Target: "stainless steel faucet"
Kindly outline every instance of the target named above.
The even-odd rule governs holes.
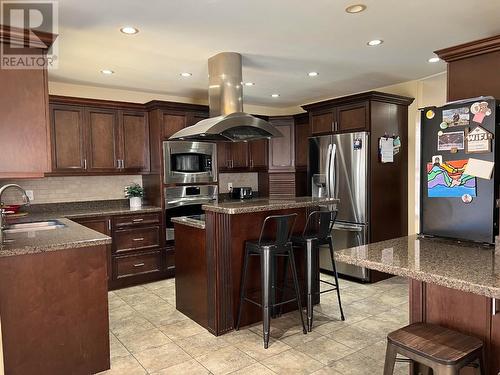
[[[8,184],[3,186],[0,189],[0,236],[1,238],[3,233],[2,233],[6,226],[4,224],[4,211],[5,211],[2,207],[2,195],[4,191],[10,188],[14,188],[19,190],[22,192],[23,196],[23,200],[25,203],[25,205],[29,205],[30,201],[27,195],[25,190],[19,185],[15,184]]]

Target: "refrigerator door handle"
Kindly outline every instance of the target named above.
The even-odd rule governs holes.
[[[336,223],[333,225],[333,229],[342,230],[353,232],[362,232],[363,230],[363,228],[359,226],[350,226]]]
[[[326,190],[327,196],[325,197],[329,198],[331,197],[330,182],[330,168],[331,158],[332,148],[332,144],[329,144],[328,146],[327,155],[327,159],[325,171],[326,183]]]
[[[338,194],[338,193],[335,188],[337,178],[335,165],[336,159],[336,149],[337,145],[333,143],[330,155],[329,177],[328,184],[329,184],[330,198],[336,198]]]

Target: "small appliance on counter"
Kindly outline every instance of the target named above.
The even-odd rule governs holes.
[[[251,199],[253,196],[252,188],[250,187],[233,187],[230,193],[232,199]]]

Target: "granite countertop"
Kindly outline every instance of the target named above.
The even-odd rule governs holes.
[[[202,210],[228,214],[239,214],[268,211],[308,207],[329,204],[335,204],[339,202],[339,199],[327,198],[298,197],[293,199],[271,199],[261,198],[236,201],[226,201],[202,205]]]
[[[432,238],[421,238],[417,235],[413,235],[351,248],[335,252],[335,259],[339,261],[387,273],[411,278],[417,280],[488,297],[500,299],[500,246],[490,247],[448,240]]]
[[[48,230],[43,230],[20,233],[8,233],[4,234],[4,240],[0,247],[0,257],[13,256],[39,253],[53,251],[79,248],[110,244],[112,238],[78,224],[68,219],[61,218],[57,220],[66,226],[65,227]]]
[[[23,217],[6,220],[10,224],[51,220],[56,219],[65,224],[65,228],[18,233],[10,233],[4,234],[4,243],[0,245],[0,257],[39,253],[43,252],[110,244],[111,238],[72,221],[70,219],[116,215],[122,215],[153,212],[161,212],[162,208],[147,205],[137,209],[130,209],[127,200],[118,200],[83,202],[75,202],[48,204],[34,204],[27,209],[28,215]]]
[[[205,220],[204,215],[195,215],[198,217],[192,216],[175,217],[171,219],[172,222],[200,229],[205,229]]]

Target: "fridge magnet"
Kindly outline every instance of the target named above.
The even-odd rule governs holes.
[[[472,131],[466,131],[465,142],[465,153],[486,153],[491,152],[491,139],[493,138],[493,134],[488,131],[480,126],[476,126]]]
[[[438,132],[438,144],[437,151],[452,151],[453,149],[460,150],[464,150],[464,131],[459,131],[455,132],[448,132],[440,134]]]
[[[429,119],[433,119],[435,116],[435,112],[433,110],[430,110],[426,111],[426,118]]]
[[[491,110],[488,106],[489,106],[488,102],[482,101],[484,102],[476,102],[472,104],[470,110],[473,115],[474,113],[473,121],[478,123],[482,123],[485,117],[491,115],[492,111]]]
[[[443,129],[443,130],[448,128],[448,123],[444,121],[440,123],[440,128]]]
[[[445,133],[442,131],[438,131],[437,135],[438,133],[438,137],[439,136],[443,135]]]
[[[470,194],[463,194],[461,198],[463,203],[468,204],[472,202],[473,198]]]
[[[355,139],[354,140],[353,145],[353,149],[356,150],[361,150],[362,148],[362,140],[361,138],[357,138]]]
[[[443,164],[443,162],[442,155],[436,155],[432,156],[432,161],[433,165],[441,166],[439,165]]]
[[[448,109],[442,111],[442,121],[451,127],[454,126],[465,126],[469,125],[469,108],[465,107],[460,108]]]
[[[432,198],[433,197],[461,197],[465,194],[469,194],[472,198],[476,196],[476,178],[464,173],[468,160],[455,160],[453,161],[445,161],[438,165],[432,162],[427,164],[427,187],[428,197]]]

